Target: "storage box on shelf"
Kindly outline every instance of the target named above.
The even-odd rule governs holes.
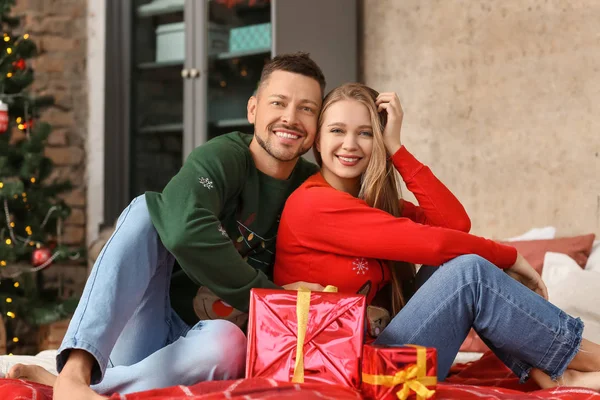
[[[137,14],[141,17],[145,17],[164,14],[172,12],[179,12],[184,10],[185,0],[154,0],[154,1],[141,5],[137,10]]]
[[[185,22],[177,22],[157,26],[156,31],[156,62],[166,62],[179,61],[183,62],[185,58]],[[225,27],[215,24],[209,24],[208,35],[208,55],[212,56],[220,53],[227,52],[229,44],[229,31]]]
[[[233,53],[254,51],[261,50],[270,50],[272,42],[271,35],[271,23],[264,23],[262,24],[250,25],[233,28],[231,29],[229,39],[229,52]]]

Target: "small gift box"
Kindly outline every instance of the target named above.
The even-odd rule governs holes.
[[[363,350],[362,373],[362,385],[361,390],[365,399],[376,400],[405,400],[412,394],[416,395],[416,400],[433,399],[437,382],[437,353],[435,349],[414,345],[395,346],[365,345]]]
[[[360,384],[360,377],[359,373],[364,334],[365,296],[359,295],[345,295],[327,292],[311,292],[305,289],[297,291],[286,290],[252,289],[249,309],[248,342],[246,377],[264,377],[286,382],[313,382],[339,384],[358,389]]]

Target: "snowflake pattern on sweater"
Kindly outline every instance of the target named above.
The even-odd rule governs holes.
[[[209,189],[213,189],[214,185],[212,181],[208,178],[204,177],[200,177],[199,179],[199,183],[203,185],[205,188]]]
[[[229,237],[227,232],[223,226],[221,225],[218,226],[218,231],[223,235],[221,236],[228,237]]]
[[[360,257],[362,258],[356,258],[352,263],[354,267],[352,268],[356,273],[358,275],[365,275],[368,270],[369,270],[368,261],[364,258]]]

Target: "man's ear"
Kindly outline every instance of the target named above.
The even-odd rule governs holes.
[[[248,101],[247,106],[247,118],[249,123],[251,124],[255,124],[256,116],[257,101],[257,97],[255,96],[251,96]]]
[[[319,138],[318,135],[314,142],[314,146],[319,153],[320,153],[320,147]]]

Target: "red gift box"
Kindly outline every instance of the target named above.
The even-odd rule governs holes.
[[[246,377],[264,377],[286,382],[311,382],[339,384],[358,389],[360,384],[360,377],[359,373],[364,334],[365,296],[359,295],[348,295],[324,292],[311,292],[305,289],[297,291],[284,290],[252,289],[249,308],[248,345],[246,369]]]
[[[404,400],[412,395],[416,395],[416,400],[433,399],[437,382],[437,353],[435,349],[414,345],[395,346],[365,345],[363,350],[362,373],[362,386],[361,390],[365,399],[376,400]]]

